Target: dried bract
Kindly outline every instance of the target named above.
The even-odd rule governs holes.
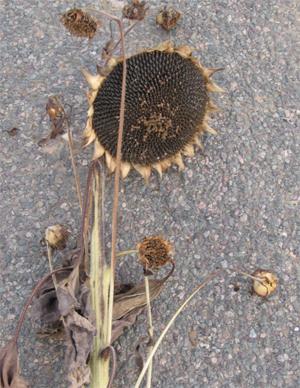
[[[276,275],[270,271],[261,269],[257,269],[252,275],[253,277],[257,278],[257,280],[253,280],[253,290],[258,296],[263,297],[267,297],[273,293],[276,290],[278,282],[278,279]]]
[[[145,270],[156,270],[163,266],[172,260],[170,254],[172,249],[172,245],[161,237],[159,236],[153,236],[144,238],[141,242],[137,244],[137,248],[139,256],[140,261],[143,266]]]
[[[145,1],[135,0],[131,0],[128,5],[125,5],[123,9],[123,17],[124,17],[131,20],[143,20],[145,17],[147,9],[146,7],[146,3]]]
[[[99,26],[99,22],[93,17],[89,14],[78,8],[75,8],[68,11],[61,16],[61,21],[66,28],[72,35],[80,37],[92,39],[94,36]]]
[[[61,250],[63,250],[66,246],[67,241],[70,234],[70,233],[63,225],[57,224],[56,225],[50,226],[46,229],[45,235],[45,239],[51,248]]]
[[[163,28],[168,31],[175,28],[178,22],[181,17],[181,13],[177,11],[177,10],[173,8],[168,8],[166,7],[157,15],[156,20],[157,24],[161,26]]]

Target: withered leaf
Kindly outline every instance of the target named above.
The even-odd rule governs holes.
[[[115,296],[114,303],[113,316],[113,320],[117,320],[127,315],[131,311],[139,307],[144,307],[147,303],[144,282],[133,287],[128,291],[124,293],[118,294]],[[156,298],[160,293],[163,289],[166,278],[159,280],[153,279],[149,280],[150,296],[152,300]]]
[[[15,341],[11,340],[7,345],[0,350],[0,388],[27,388],[28,384],[20,375],[18,355],[17,345],[16,345]]]
[[[127,314],[121,318],[113,321],[112,330],[112,343],[118,338],[122,335],[125,329],[131,326],[135,323],[137,318],[139,314],[143,312],[144,308],[144,306],[140,307],[135,308]]]
[[[60,100],[57,96],[49,96],[46,106],[46,113],[47,113],[51,123],[51,131],[49,135],[45,138],[41,139],[37,144],[41,147],[45,146],[50,139],[55,139],[59,135],[64,134],[64,127],[67,121],[67,116],[62,104]]]
[[[95,326],[85,317],[74,311],[65,317],[65,328],[67,339],[66,359],[66,363],[68,370],[68,374],[67,378],[70,383],[72,388],[78,387],[83,387],[84,385],[89,383],[90,375],[90,370],[88,364],[89,355],[92,349],[95,332]]]

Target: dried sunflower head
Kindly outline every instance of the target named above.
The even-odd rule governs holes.
[[[170,255],[172,250],[172,245],[161,237],[159,236],[152,236],[144,238],[139,244],[138,242],[137,247],[139,259],[145,270],[156,270],[163,266],[172,260]]]
[[[56,225],[50,226],[46,229],[45,234],[45,239],[51,248],[61,250],[63,250],[66,246],[67,241],[69,237],[70,233],[63,225],[57,224]]]
[[[68,11],[61,16],[61,21],[66,28],[72,35],[80,37],[85,37],[91,39],[93,38],[99,26],[99,22],[94,19],[91,15],[78,8],[75,8]]]
[[[151,50],[146,50],[127,59],[127,76],[125,110],[125,120],[123,136],[121,167],[122,177],[126,177],[132,167],[136,169],[147,181],[153,167],[161,175],[164,170],[174,163],[183,169],[182,155],[194,156],[194,144],[201,146],[200,136],[205,132],[216,133],[208,124],[208,117],[210,112],[217,109],[209,99],[209,92],[218,92],[223,91],[210,78],[217,69],[204,68],[192,55],[192,50],[187,46],[175,48],[169,41]],[[106,77],[100,75],[94,76],[84,71],[85,76],[92,89],[89,94],[89,108],[87,125],[84,134],[86,146],[95,141],[94,160],[105,154],[108,169],[113,172],[116,166],[115,160],[116,156],[122,77],[122,59],[114,59],[109,63],[110,71]]]
[[[130,3],[126,5],[125,5],[122,12],[124,17],[131,20],[142,20],[145,18],[146,12],[147,10],[145,1],[136,0],[132,0],[128,2]]]
[[[170,7],[170,8],[165,7],[157,16],[156,19],[156,23],[166,30],[169,31],[175,28],[177,24],[177,23],[181,17],[181,13],[179,12],[175,9]]]

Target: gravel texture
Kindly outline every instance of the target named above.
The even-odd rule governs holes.
[[[206,66],[225,67],[225,71],[215,75],[215,80],[228,92],[212,97],[223,110],[213,118],[214,127],[219,129],[219,136],[205,138],[205,152],[185,160],[187,168],[180,174],[174,166],[160,181],[154,173],[147,187],[135,172],[122,184],[121,199],[119,249],[132,248],[144,235],[163,234],[175,244],[176,273],[158,300],[154,303],[153,312],[156,334],[160,332],[177,307],[206,274],[216,268],[243,268],[250,272],[258,268],[270,268],[279,276],[280,284],[277,292],[266,301],[250,294],[251,282],[237,275],[223,276],[201,292],[178,319],[165,339],[155,358],[153,387],[299,387],[300,330],[299,315],[299,156],[300,152],[297,122],[299,95],[296,90],[297,74],[296,39],[296,0],[236,1],[188,1],[168,2],[184,13],[177,30],[167,33],[155,25],[155,15],[165,2],[149,1],[150,9],[147,19],[132,31],[127,40],[128,52],[132,53],[144,47],[150,47],[166,39],[198,48],[196,54]],[[0,325],[1,345],[11,336],[20,310],[36,281],[48,271],[45,249],[40,243],[45,227],[57,222],[66,224],[73,231],[70,246],[74,246],[80,223],[79,208],[77,204],[67,146],[63,138],[57,138],[42,149],[36,143],[49,132],[49,123],[45,115],[45,105],[49,95],[62,95],[66,104],[72,105],[72,125],[77,145],[85,124],[87,104],[86,97],[87,86],[80,72],[82,66],[94,72],[99,53],[108,36],[104,30],[91,42],[72,37],[59,22],[59,14],[75,5],[73,1],[56,1],[2,0],[0,4],[1,116],[0,272],[1,318]],[[21,367],[32,387],[66,387],[62,363],[64,350],[61,342],[37,337],[34,325],[27,319],[20,341]],[[146,319],[141,315],[137,325],[117,341],[118,371],[115,387],[133,386],[137,373],[134,360],[130,357],[138,340],[146,334]],[[142,280],[141,270],[132,256],[119,264],[118,275],[123,281]],[[83,184],[90,154],[90,150],[76,154]],[[106,208],[109,221],[112,198],[112,179],[108,175]],[[119,14],[123,2],[115,0],[102,5],[112,11],[112,2]],[[13,127],[20,129],[14,137],[6,132]],[[107,225],[106,238],[110,241],[110,229]]]

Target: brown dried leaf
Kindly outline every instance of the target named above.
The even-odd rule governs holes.
[[[120,319],[128,314],[128,313],[137,308],[146,306],[147,302],[146,298],[144,282],[135,286],[125,293],[117,294],[114,299],[113,319],[114,321]],[[149,280],[149,284],[151,300],[155,299],[161,292],[165,282],[166,278],[159,280],[154,279]]]
[[[84,385],[89,383],[90,377],[90,370],[88,364],[88,358],[93,346],[93,339],[96,332],[94,325],[85,317],[73,310],[71,314],[70,312],[65,319],[66,341],[67,341],[66,358],[65,363],[68,369],[68,374],[67,378],[70,383],[72,388],[78,387],[83,387]]]
[[[46,113],[48,114],[51,124],[51,131],[49,135],[45,138],[41,139],[38,143],[39,146],[45,146],[50,139],[55,139],[59,135],[64,134],[64,127],[66,123],[67,118],[66,113],[63,107],[62,103],[58,97],[59,96],[49,96],[46,106]]]
[[[143,312],[144,308],[144,306],[142,307],[137,307],[121,318],[113,321],[112,330],[112,343],[118,338],[122,335],[125,329],[128,328],[134,324],[139,314]]]
[[[17,346],[15,341],[10,341],[7,345],[0,350],[0,388],[27,388],[28,384],[20,375],[18,355]]]

